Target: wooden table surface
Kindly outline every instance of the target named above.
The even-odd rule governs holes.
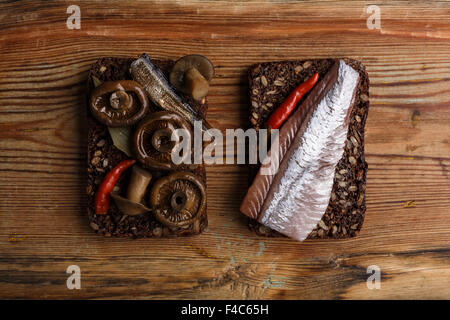
[[[381,29],[368,29],[367,1],[236,2],[134,1],[75,1],[81,10],[81,29],[67,29],[67,1],[0,1],[0,298],[124,298],[167,299],[182,298],[205,299],[307,299],[450,298],[450,3],[446,1],[379,1]],[[98,58],[104,56],[136,56],[143,52],[153,57],[176,59],[184,54],[199,53],[210,58],[217,68],[209,96],[209,122],[218,129],[248,127],[248,101],[246,71],[251,64],[264,61],[345,56],[360,59],[367,67],[371,82],[371,104],[366,129],[366,151],[368,165],[366,220],[362,232],[355,239],[296,242],[287,238],[270,239],[257,237],[248,230],[245,217],[237,210],[247,187],[247,168],[239,164],[207,167],[209,229],[201,236],[173,239],[115,239],[96,236],[87,224],[85,191],[86,167],[85,84],[89,67]],[[78,265],[81,270],[81,290],[69,290],[66,286],[68,265]],[[366,284],[368,266],[377,265],[381,271],[381,288],[370,290]]]

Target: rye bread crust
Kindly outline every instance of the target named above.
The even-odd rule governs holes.
[[[115,165],[129,157],[114,146],[106,126],[94,119],[90,113],[87,100],[87,125],[88,129],[87,158],[87,179],[88,217],[91,228],[98,234],[106,236],[141,238],[146,237],[154,237],[187,236],[201,233],[208,225],[206,207],[197,221],[184,227],[170,228],[158,222],[150,212],[137,216],[127,216],[121,214],[112,200],[107,215],[96,215],[94,208],[95,193],[104,177]],[[87,98],[94,87],[93,76],[103,82],[113,80],[132,79],[128,69],[134,58],[122,58],[109,57],[100,59],[91,66],[88,78],[87,89]],[[205,118],[207,110],[207,103],[201,104],[184,95],[179,94]],[[167,75],[174,63],[173,61],[151,60]],[[153,177],[144,199],[148,199],[148,194],[152,184],[160,177],[167,175],[170,171],[150,170]],[[122,193],[126,187],[131,171],[127,170],[116,184]],[[204,165],[200,165],[192,170],[188,170],[201,177],[206,187],[206,177]],[[159,111],[158,107],[151,103],[150,112]]]
[[[332,192],[329,204],[322,219],[316,227],[309,235],[307,239],[330,238],[348,238],[356,236],[361,229],[364,221],[366,206],[366,178],[368,166],[364,156],[364,128],[369,108],[369,77],[362,63],[354,59],[342,58],[345,62],[354,68],[361,75],[355,98],[355,103],[350,118],[350,123],[344,153],[336,168]],[[322,78],[333,63],[334,59],[310,59],[305,60],[272,62],[257,64],[249,68],[250,114],[250,122],[255,129],[262,128],[270,115],[284,100],[294,88],[317,72]],[[261,236],[275,237],[283,235],[249,218],[249,227]],[[249,184],[253,181],[259,167],[255,165],[250,167]]]

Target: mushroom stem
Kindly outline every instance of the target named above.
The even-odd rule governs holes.
[[[144,196],[146,189],[149,184],[151,180],[152,176],[149,172],[143,169],[136,165],[132,167],[132,172],[127,191],[127,199],[133,202],[140,203]]]
[[[178,191],[173,194],[171,198],[171,206],[174,210],[178,211],[182,211],[186,205],[187,201],[187,197],[186,193],[182,191]]]
[[[209,88],[209,83],[201,73],[195,68],[189,68],[186,72],[184,76],[185,80],[186,89],[195,100],[200,100],[207,95]]]

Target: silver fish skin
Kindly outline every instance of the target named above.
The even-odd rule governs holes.
[[[330,69],[320,81],[316,84],[307,97],[288,118],[279,131],[279,142],[278,147],[273,145],[261,165],[260,169],[241,204],[240,210],[249,217],[254,219],[258,219],[264,203],[270,191],[276,175],[281,163],[284,157],[292,145],[292,142],[296,136],[299,130],[304,130],[302,126],[306,126],[319,102],[332,87],[337,79],[338,69],[338,63],[334,62]]]
[[[343,154],[349,123],[349,117],[355,98],[355,93],[359,80],[359,73],[340,59],[337,80],[331,89],[318,104],[302,136],[297,135],[292,143],[297,146],[294,150],[286,155],[283,161],[287,161],[284,172],[277,172],[282,175],[278,184],[274,188],[271,199],[264,206],[260,216],[259,221],[265,225],[298,241],[303,241],[316,226],[321,219],[327,208],[331,194],[336,166]]]
[[[143,55],[131,63],[130,72],[134,80],[140,84],[146,91],[151,101],[162,108],[162,109],[180,114],[183,118],[193,125],[195,121],[200,121],[202,124],[202,130],[205,131],[212,127],[187,103],[175,92],[160,69],[152,63],[151,59],[145,54]]]

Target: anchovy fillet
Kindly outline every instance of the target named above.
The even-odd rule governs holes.
[[[303,135],[297,135],[293,142],[293,146],[298,146],[285,156],[286,168],[281,177],[273,192],[271,199],[266,198],[266,205],[260,216],[260,221],[267,226],[299,241],[304,240],[321,219],[328,205],[333,184],[335,167],[343,154],[349,123],[349,116],[354,102],[355,92],[359,79],[359,74],[352,68],[340,59],[337,82],[319,103],[313,114]]]
[[[144,88],[152,102],[161,107],[162,109],[180,114],[185,119],[193,125],[195,121],[200,121],[202,124],[202,130],[205,131],[212,127],[187,103],[184,102],[180,96],[173,90],[161,70],[153,64],[149,57],[145,53],[139,58],[132,62],[130,69],[133,79],[139,83]]]

